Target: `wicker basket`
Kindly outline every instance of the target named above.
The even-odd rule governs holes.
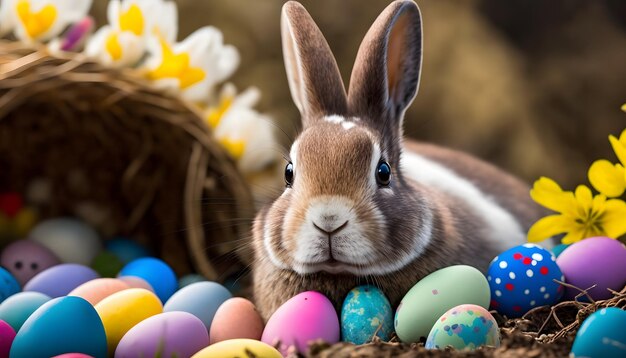
[[[69,215],[84,217],[106,235],[127,235],[145,244],[174,267],[179,274],[195,271],[215,280],[238,268],[246,254],[233,254],[238,239],[247,237],[253,206],[248,188],[233,162],[211,135],[196,109],[178,98],[153,89],[132,70],[114,70],[89,61],[80,55],[51,56],[44,48],[28,48],[16,42],[0,42],[0,190],[26,191],[29,183],[43,177],[50,188],[50,198],[46,205],[38,208],[42,217]]]

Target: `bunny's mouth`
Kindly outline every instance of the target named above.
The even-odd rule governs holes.
[[[349,263],[341,261],[332,258],[322,262],[308,263],[300,263],[300,270],[306,273],[313,273],[322,271],[333,274],[343,274],[347,273],[358,274],[360,270],[360,267],[354,264]]]

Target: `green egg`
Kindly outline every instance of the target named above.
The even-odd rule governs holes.
[[[397,309],[394,323],[397,336],[404,342],[419,342],[421,337],[426,338],[436,321],[447,311],[456,306],[464,304],[473,304],[488,309],[490,302],[490,290],[488,282],[484,275],[474,267],[463,265],[456,265],[435,271],[414,285],[404,297]]]
[[[112,278],[117,276],[118,272],[123,268],[124,264],[116,255],[108,251],[102,251],[96,256],[92,262],[91,267],[102,277],[108,277]]]

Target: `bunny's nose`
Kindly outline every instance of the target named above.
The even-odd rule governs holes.
[[[313,222],[314,227],[321,232],[329,236],[330,238],[330,236],[339,232],[347,226],[348,222],[349,221],[346,221],[342,224],[338,225],[336,223],[338,222],[329,220],[324,220],[325,224],[320,225],[315,222]]]

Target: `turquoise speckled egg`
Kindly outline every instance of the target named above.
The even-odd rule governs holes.
[[[341,330],[342,340],[356,344],[363,344],[372,340],[375,334],[384,341],[390,340],[393,329],[393,314],[390,303],[382,291],[374,286],[366,285],[356,287],[349,292],[343,303],[341,314]]]
[[[500,344],[498,325],[493,317],[487,310],[480,306],[468,304],[464,304],[455,307],[449,310],[436,321],[429,334],[425,346],[428,349],[442,349],[449,345],[460,350],[473,350],[483,345],[498,347]]]
[[[94,307],[82,298],[70,296],[53,299],[42,305],[26,320],[17,334],[11,348],[10,357],[50,357],[69,352],[87,354],[97,358],[103,358],[107,356],[107,343],[104,326]]]
[[[571,358],[580,357],[596,358],[613,357],[626,357],[626,331],[623,326],[626,322],[626,311],[615,307],[608,307],[600,310],[590,315],[583,323],[577,333],[570,355]]]

